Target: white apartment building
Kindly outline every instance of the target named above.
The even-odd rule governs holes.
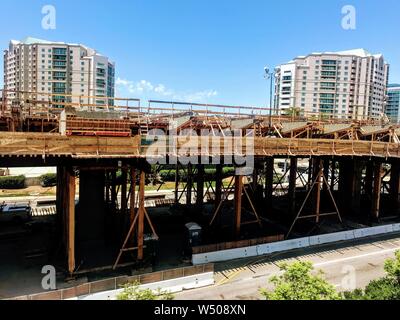
[[[292,108],[310,113],[318,113],[325,112],[342,118],[359,117],[378,117],[384,114],[386,99],[386,89],[388,81],[389,67],[382,54],[373,55],[362,49],[337,52],[313,53],[307,56],[300,56],[287,63],[279,66],[275,69],[275,108],[282,111]]]
[[[68,102],[95,105],[113,105],[113,99],[115,87],[115,65],[106,57],[99,54],[94,50],[82,45],[59,42],[53,42],[29,37],[22,41],[11,40],[8,49],[4,51],[4,82],[5,96],[8,105],[15,104],[26,104],[33,100],[39,105],[48,106],[50,98],[53,108],[57,103]],[[65,96],[66,93],[74,96],[72,97]],[[40,105],[41,101],[47,102]]]

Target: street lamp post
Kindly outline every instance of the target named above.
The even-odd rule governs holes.
[[[265,73],[264,77],[266,80],[270,80],[270,90],[269,113],[269,126],[271,130],[272,124],[272,104],[273,84],[273,80],[275,73],[270,71],[271,70],[267,67],[264,68]]]

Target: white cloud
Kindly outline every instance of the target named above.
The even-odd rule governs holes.
[[[150,99],[154,96],[158,97],[162,97],[174,100],[178,100],[190,102],[202,102],[218,95],[218,92],[215,90],[206,90],[194,92],[177,92],[174,90],[167,88],[164,84],[160,84],[154,85],[150,82],[146,80],[142,80],[137,82],[119,78],[118,77],[116,81],[117,91],[118,95],[128,94],[139,98],[147,95]]]

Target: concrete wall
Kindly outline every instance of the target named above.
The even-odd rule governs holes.
[[[9,300],[72,300],[85,299],[89,300],[106,299],[114,299],[116,295],[124,285],[131,283],[139,283],[141,288],[148,288],[154,290],[161,288],[166,291],[177,292],[186,289],[190,289],[210,285],[214,283],[214,264],[203,264],[205,265],[192,266],[167,270],[132,276],[123,276],[86,283],[73,287],[52,291],[17,297]]]
[[[144,289],[156,290],[160,289],[165,292],[174,293],[186,290],[209,286],[214,284],[214,273],[212,272],[180,278],[147,284],[138,286],[139,288]],[[69,300],[116,300],[117,295],[122,292],[123,289],[118,289],[116,290],[112,290],[75,298]]]
[[[253,257],[270,254],[276,252],[280,252],[316,246],[323,244],[333,243],[338,242],[364,238],[372,236],[386,234],[396,232],[400,232],[400,224],[394,224],[390,225],[380,226],[375,227],[359,229],[309,237],[282,241],[278,242],[243,248],[198,254],[194,254],[192,257],[192,261],[193,265],[214,262],[218,262],[249,257]]]

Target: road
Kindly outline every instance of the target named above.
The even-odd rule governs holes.
[[[216,265],[216,282],[215,286],[186,291],[176,294],[176,300],[239,300],[244,299],[251,300],[260,299],[259,288],[272,288],[268,281],[270,277],[280,273],[278,265],[283,262],[306,261],[313,262],[315,269],[323,271],[327,280],[336,287],[339,292],[357,288],[363,288],[372,280],[384,276],[384,263],[386,259],[394,257],[395,252],[400,249],[400,235],[394,236],[393,235],[338,245],[331,245],[316,249],[309,249],[295,252],[279,254],[274,256],[238,260],[226,263],[220,263]]]

